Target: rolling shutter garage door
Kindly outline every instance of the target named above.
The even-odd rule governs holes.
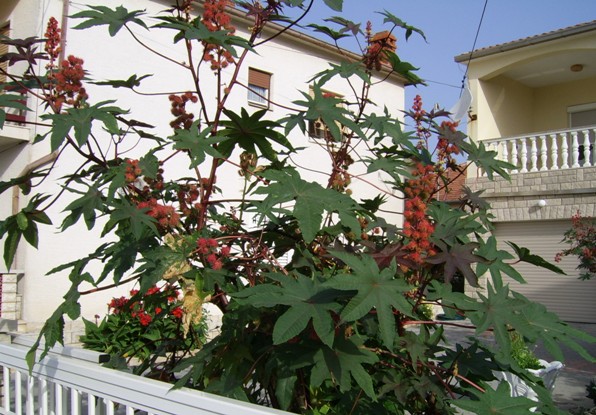
[[[508,280],[512,289],[521,293],[530,299],[542,303],[551,311],[556,313],[564,321],[573,322],[596,323],[596,280],[583,281],[576,278],[579,274],[576,268],[578,261],[575,257],[565,257],[560,263],[555,264],[564,270],[568,275],[560,275],[548,270],[525,263],[516,264],[515,267],[526,280],[527,284],[520,284],[512,279]],[[549,262],[553,262],[556,254],[568,245],[560,243],[565,232],[571,225],[571,221],[549,221],[547,222],[527,222],[495,223],[495,235],[499,243],[500,249],[512,250],[504,241],[511,241],[520,246],[527,247],[531,253],[539,255]]]

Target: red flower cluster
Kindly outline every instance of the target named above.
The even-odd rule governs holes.
[[[130,183],[135,182],[137,178],[142,174],[142,170],[138,167],[139,160],[126,159],[125,179],[127,183]]]
[[[156,302],[167,307],[178,301],[179,292],[173,286],[167,285],[163,287],[154,286],[148,289],[143,298],[133,300],[134,297],[138,295],[139,291],[135,289],[130,291],[130,298],[125,297],[113,298],[108,305],[109,311],[113,314],[119,314],[130,313],[131,318],[137,319],[142,326],[148,326],[156,316],[160,315],[165,310],[160,306],[155,304]],[[170,315],[178,319],[182,318],[184,313],[180,306],[176,306],[170,311]],[[159,296],[166,296],[163,300]]]
[[[170,126],[175,129],[190,129],[195,115],[186,111],[186,105],[188,101],[195,103],[198,101],[198,97],[190,92],[186,92],[186,93],[179,95],[172,94],[168,96],[171,103],[171,112],[176,118],[170,122]]]
[[[404,249],[410,252],[407,257],[417,264],[422,264],[425,256],[430,256],[435,253],[434,248],[429,239],[434,231],[434,226],[430,221],[426,213],[427,209],[427,203],[431,198],[435,190],[436,186],[437,175],[432,165],[425,165],[418,163],[413,174],[414,178],[407,181],[405,191],[407,199],[405,203],[404,214],[404,228],[403,233],[409,240]]]
[[[457,163],[453,156],[460,154],[460,149],[455,143],[449,142],[446,137],[440,135],[437,143],[438,157],[438,164],[449,166],[453,166],[457,165]],[[448,130],[454,133],[457,131],[458,122],[455,122],[446,120],[441,123],[441,130],[445,131]]]
[[[188,216],[192,214],[191,207],[198,198],[199,196],[199,188],[195,185],[188,185],[186,186],[181,186],[177,193],[179,203],[180,207],[180,210],[184,216]]]
[[[428,146],[428,140],[432,134],[429,129],[422,124],[427,114],[427,113],[423,108],[422,98],[417,94],[412,105],[412,117],[415,122],[416,126],[416,133],[419,139],[418,146],[420,148]]]
[[[232,249],[228,246],[222,246],[219,250],[218,247],[219,245],[216,239],[210,238],[202,238],[197,239],[197,252],[208,262],[212,269],[217,270],[221,269],[223,265],[222,259],[228,258]]]
[[[174,227],[179,224],[180,218],[174,207],[168,206],[163,205],[157,202],[156,198],[152,198],[148,201],[139,202],[137,206],[140,209],[149,209],[146,213],[150,216],[156,219],[160,227],[163,229],[170,227]]]
[[[45,35],[46,41],[44,49],[50,58],[50,62],[49,67],[53,66],[53,62],[59,57],[60,52],[61,30],[58,26],[58,21],[53,17],[51,17],[48,22]]]
[[[112,298],[112,299],[108,305],[108,309],[112,311],[114,314],[118,314],[128,303],[129,299],[123,296],[119,298]]]
[[[233,1],[229,0],[206,0],[204,4],[204,12],[201,22],[211,31],[228,30],[232,35],[236,28],[231,25],[231,18],[226,10],[229,6],[233,6]],[[203,60],[211,63],[211,70],[217,70],[225,68],[230,64],[235,62],[231,53],[217,45],[203,42],[204,48]]]
[[[171,315],[176,318],[180,319],[183,317],[184,313],[181,307],[176,307],[171,311]]]
[[[54,94],[50,99],[54,104],[58,111],[64,103],[75,107],[79,107],[85,102],[88,97],[85,89],[82,84],[85,73],[83,67],[84,60],[72,55],[62,62],[58,72],[51,72],[48,77],[54,90]]]

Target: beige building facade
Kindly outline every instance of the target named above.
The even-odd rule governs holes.
[[[596,20],[563,29],[473,51],[455,57],[455,61],[468,66],[469,83],[473,99],[468,122],[468,136],[495,151],[500,159],[511,164],[510,181],[500,178],[492,182],[479,170],[469,171],[466,184],[475,191],[484,190],[483,196],[491,203],[496,237],[508,248],[504,241],[512,241],[553,263],[556,253],[568,246],[561,243],[565,231],[571,227],[571,217],[578,212],[583,216],[596,216]],[[544,304],[566,321],[596,323],[596,280],[582,281],[578,279],[577,258],[566,257],[558,265],[568,274],[564,276],[524,263],[515,264],[528,283],[508,281],[515,290]]]

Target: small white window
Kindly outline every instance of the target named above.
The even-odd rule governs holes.
[[[258,70],[253,68],[249,68],[248,81],[248,94],[247,98],[250,103],[262,107],[269,108],[271,81],[271,74],[263,71]]]

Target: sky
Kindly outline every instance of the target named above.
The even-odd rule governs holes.
[[[427,41],[414,32],[407,42],[401,29],[396,32],[398,47],[397,53],[401,60],[409,62],[420,69],[416,73],[427,82],[428,86],[406,87],[406,108],[410,107],[415,95],[421,94],[426,109],[430,109],[436,104],[448,110],[458,101],[466,66],[454,62],[454,56],[476,49],[507,42],[590,21],[596,20],[596,0],[343,0],[343,13],[334,12],[326,6],[323,0],[315,0],[313,13],[306,23],[325,24],[320,20],[325,17],[339,15],[347,19],[365,24],[368,19],[373,23],[373,33],[390,28],[382,24],[384,17],[376,12],[385,10],[424,32]],[[347,49],[354,49],[354,45],[344,44]]]

